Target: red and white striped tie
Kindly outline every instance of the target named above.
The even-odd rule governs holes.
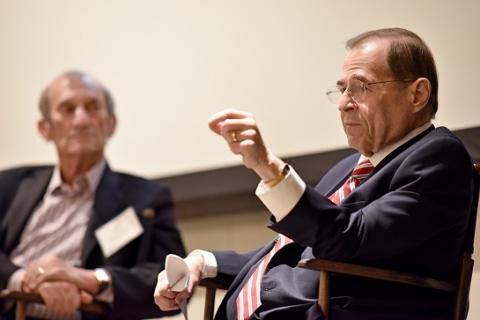
[[[369,174],[373,171],[374,167],[368,158],[357,164],[353,171],[351,175],[339,189],[328,198],[337,205],[353,191],[357,187],[362,183]]]
[[[294,241],[289,238],[280,234],[271,250],[263,259],[252,274],[241,290],[236,300],[237,320],[248,320],[253,313],[261,304],[260,296],[261,282],[264,273],[271,259],[281,248]],[[360,184],[372,171],[374,167],[370,161],[367,159],[358,164],[353,171],[351,175],[339,189],[328,198],[337,205]]]
[[[286,245],[293,241],[289,238],[280,234],[273,247],[260,263],[240,292],[236,300],[237,314],[237,320],[243,320],[248,319],[255,310],[261,305],[260,294],[261,281],[264,273],[270,261],[276,252]]]

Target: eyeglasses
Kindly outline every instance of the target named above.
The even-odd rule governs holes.
[[[330,102],[334,104],[338,104],[341,98],[346,91],[347,95],[357,103],[363,102],[369,89],[368,86],[385,83],[398,82],[407,82],[414,81],[411,79],[397,79],[382,81],[367,83],[361,80],[357,79],[351,79],[347,87],[345,87],[338,85],[327,90],[326,94]]]

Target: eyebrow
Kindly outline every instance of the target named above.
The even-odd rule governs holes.
[[[353,74],[353,75],[349,77],[349,80],[353,79],[361,81],[365,83],[368,83],[368,79],[364,76],[359,74]],[[347,81],[346,81],[343,79],[338,79],[336,83],[337,86],[344,86]]]
[[[368,79],[363,75],[355,74],[350,78],[357,80],[359,80],[363,82],[368,82]]]

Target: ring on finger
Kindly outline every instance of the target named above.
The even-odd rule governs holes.
[[[237,131],[231,131],[231,137],[232,141],[236,143],[237,142],[239,141],[237,135]]]
[[[38,271],[36,272],[40,275],[43,275],[45,273],[45,269],[43,267],[39,266],[36,271]]]

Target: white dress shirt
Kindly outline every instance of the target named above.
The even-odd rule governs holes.
[[[95,191],[98,186],[101,177],[106,167],[106,161],[103,159],[83,175],[75,178],[71,185],[64,183],[58,166],[55,167],[44,197],[32,214],[20,238],[20,242],[15,249],[11,252],[10,257],[13,263],[22,267],[13,273],[9,279],[7,289],[20,291],[22,287],[22,282],[25,272],[25,268],[29,262],[47,255],[56,256],[71,266],[79,266],[81,262],[81,254],[83,250],[83,241],[91,215],[93,206]],[[60,317],[46,310],[43,306],[36,304],[29,304],[26,313],[48,319],[68,319],[64,317]],[[111,288],[106,300],[114,300]],[[72,319],[79,318],[78,315],[70,318]]]

